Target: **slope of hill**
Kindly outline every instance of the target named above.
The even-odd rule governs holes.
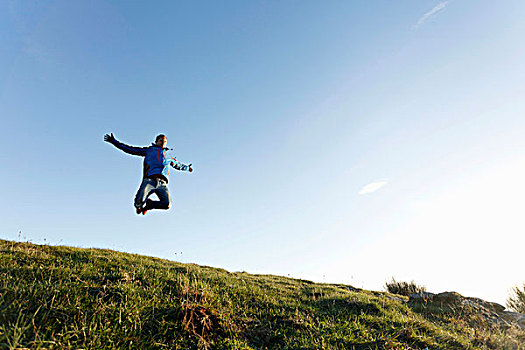
[[[231,273],[225,270],[100,249],[84,249],[62,246],[49,246],[0,240],[0,348],[63,349],[280,349],[524,349],[525,332],[516,326],[491,323],[480,317],[475,309],[426,307],[423,303],[415,306],[404,297],[357,289],[341,284],[321,284],[278,276]]]

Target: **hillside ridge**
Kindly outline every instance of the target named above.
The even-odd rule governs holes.
[[[256,275],[138,255],[104,249],[41,245],[31,243],[0,240],[0,348],[55,349],[366,349],[525,349],[525,331],[521,328],[519,319],[504,318],[504,322],[496,322],[483,314],[494,317],[498,308],[494,303],[480,302],[482,309],[470,299],[453,292],[446,301],[437,294],[411,298],[382,292],[367,291],[343,284],[328,284],[271,275]]]

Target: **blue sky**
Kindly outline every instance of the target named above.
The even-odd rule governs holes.
[[[379,290],[390,277],[416,281],[434,292],[450,290],[503,303],[510,288],[525,281],[520,269],[525,224],[521,216],[525,169],[524,136],[525,127],[523,18],[525,6],[521,1],[372,1],[342,2],[297,1],[159,2],[59,1],[1,2],[0,7],[0,141],[4,200],[0,204],[0,235],[7,239],[18,239],[19,232],[32,242],[108,248],[242,271],[286,275]],[[178,160],[194,164],[195,173],[171,173],[170,184],[174,208],[137,217],[131,204],[141,178],[142,160],[125,154],[101,140],[108,131],[127,144],[146,146],[162,131]]]

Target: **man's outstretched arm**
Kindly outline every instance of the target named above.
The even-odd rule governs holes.
[[[192,164],[186,165],[176,160],[175,158],[171,157],[172,161],[170,164],[171,164],[171,166],[177,170],[182,171],[187,171],[191,172],[193,171],[192,166]]]
[[[140,156],[145,156],[146,154],[146,148],[142,147],[136,147],[127,145],[120,142],[116,140],[112,133],[110,134],[105,134],[104,137],[104,141],[110,143],[119,149],[129,154]]]

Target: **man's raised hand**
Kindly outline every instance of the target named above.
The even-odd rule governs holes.
[[[115,139],[113,135],[113,133],[109,134],[105,134],[104,137],[104,141],[111,143],[112,143],[116,140]]]

